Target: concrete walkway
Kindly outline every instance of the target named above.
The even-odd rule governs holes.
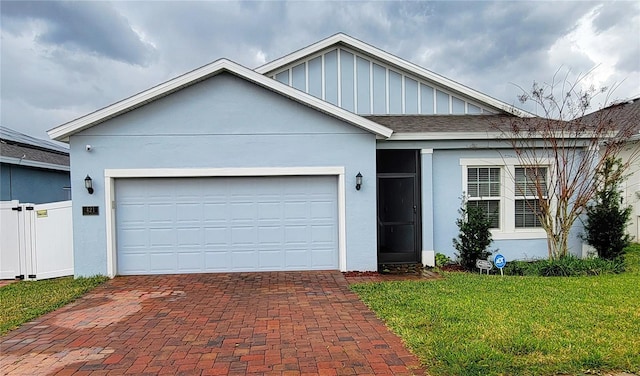
[[[417,359],[404,348],[401,342],[348,288],[348,282],[340,272],[314,272],[207,274],[163,276],[117,277],[77,301],[7,334],[0,339],[0,375],[120,375],[124,374],[221,375],[423,375]]]

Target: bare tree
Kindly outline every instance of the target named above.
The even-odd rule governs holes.
[[[538,110],[540,117],[511,117],[496,125],[505,140],[510,142],[519,166],[514,177],[516,194],[530,199],[523,200],[528,211],[534,213],[538,221],[537,225],[543,228],[547,235],[549,259],[556,259],[567,255],[571,228],[593,198],[599,183],[595,171],[600,170],[607,159],[616,155],[627,146],[626,141],[636,133],[637,120],[629,121],[623,117],[618,105],[613,105],[587,115],[595,96],[608,96],[609,90],[580,89],[581,82],[586,76],[579,77],[575,82],[569,83],[566,76],[558,82],[556,76],[550,84],[534,83],[530,91],[524,91],[519,97],[520,103],[533,102]],[[623,163],[622,174],[640,153],[637,143],[631,158]]]

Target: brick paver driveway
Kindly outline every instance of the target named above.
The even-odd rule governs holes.
[[[248,273],[129,277],[115,278],[74,303],[40,318],[0,338],[0,374],[114,375],[129,374],[191,374],[214,375],[220,374],[333,375],[402,375],[423,374],[415,357],[404,348],[401,343],[349,289],[347,281],[340,272],[293,272],[289,273]]]

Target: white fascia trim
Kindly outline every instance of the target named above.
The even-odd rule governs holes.
[[[238,64],[226,59],[221,59],[135,95],[72,121],[61,125],[48,131],[49,137],[59,141],[68,141],[70,135],[163,97],[183,88],[194,84],[223,72],[228,72],[248,81],[256,84],[339,119],[380,136],[389,137],[394,132],[388,128],[319,99],[268,77],[264,76]]]
[[[356,39],[342,33],[339,33],[299,50],[261,66],[255,69],[256,73],[265,74],[326,48],[337,43],[342,43],[352,48],[358,49],[372,56],[388,62],[417,76],[446,87],[506,112],[522,117],[534,117],[535,115],[522,110],[477,91],[407,61]]]
[[[153,177],[158,178],[181,177],[231,177],[272,176],[298,176],[321,175],[337,175],[346,173],[344,167],[243,167],[241,168],[168,168],[146,169],[105,169],[104,176],[112,178],[138,178]]]
[[[346,193],[345,170],[344,166],[329,166],[327,167],[260,167],[238,168],[196,168],[144,169],[105,169],[104,173],[105,201],[105,207],[106,235],[107,276],[111,278],[115,277],[117,269],[116,228],[115,217],[115,178],[153,178],[180,177],[250,177],[273,176],[319,176],[323,175],[338,176],[338,233],[339,269],[343,272],[347,272],[346,237]]]
[[[412,133],[406,132],[408,133],[395,133],[387,140],[392,141],[396,140],[401,141],[438,140],[455,140],[498,139],[503,135],[498,132],[430,132]]]
[[[70,171],[70,166],[60,165],[43,162],[29,160],[17,158],[12,157],[0,156],[0,162],[10,164],[24,166],[39,168],[53,170],[66,171]]]
[[[480,139],[485,140],[508,141],[512,139],[508,132],[502,133],[504,132],[488,131],[490,132],[417,132],[395,133],[387,139],[390,141],[396,140],[407,141],[434,140],[475,140]],[[577,137],[572,137],[566,136],[566,140],[578,140],[583,139],[587,141],[594,137],[594,133],[586,133]],[[518,135],[517,139],[545,140],[548,137],[533,134],[525,138]],[[562,137],[560,134],[558,137]],[[604,136],[605,138],[610,136]]]

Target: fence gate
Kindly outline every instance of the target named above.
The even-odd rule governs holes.
[[[17,201],[0,202],[0,267],[0,279],[33,279],[37,280],[65,276],[73,274],[73,249],[72,236],[71,201],[42,204],[21,204]]]

